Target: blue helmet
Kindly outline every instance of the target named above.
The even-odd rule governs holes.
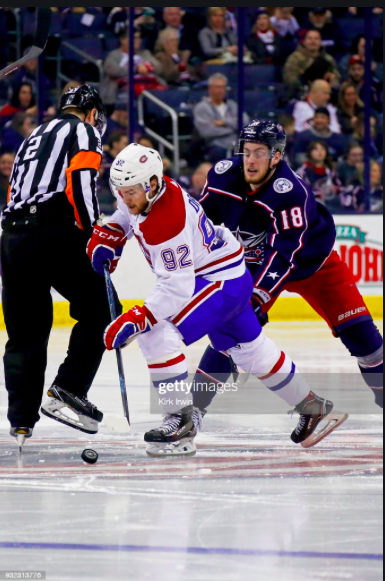
[[[242,154],[244,149],[244,145],[246,142],[253,143],[260,143],[266,145],[269,149],[272,159],[278,151],[283,158],[286,145],[286,134],[282,126],[276,122],[263,120],[255,119],[243,129],[240,135],[238,143],[238,154]]]

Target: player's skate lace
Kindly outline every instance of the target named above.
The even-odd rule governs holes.
[[[311,414],[307,414],[301,413],[296,407],[295,409],[289,412],[288,413],[292,415],[296,412],[300,413],[300,419],[298,424],[294,431],[297,435],[301,435],[300,434],[305,427],[307,422],[307,417]],[[327,410],[327,404],[326,400],[322,399],[322,416],[326,416]],[[321,403],[321,401],[318,402]]]
[[[178,430],[180,426],[181,414],[168,414],[164,416],[162,426],[158,429],[161,431],[166,435],[170,434]]]
[[[203,416],[201,410],[198,408],[194,408],[192,417],[195,427],[198,431],[203,431]]]
[[[296,428],[295,427],[295,432],[298,436],[301,433],[305,426],[307,421],[306,416],[302,415],[301,416],[299,422]]]

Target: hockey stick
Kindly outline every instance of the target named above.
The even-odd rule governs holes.
[[[39,57],[44,50],[48,40],[50,29],[52,13],[50,7],[38,7],[36,14],[36,27],[33,45],[27,54],[17,61],[0,71],[0,78],[1,78],[11,73],[24,64]]]
[[[121,349],[116,350],[118,369],[120,385],[124,414],[130,426],[130,421],[128,404],[127,395],[125,375],[124,370]],[[104,264],[104,270],[105,280],[109,304],[111,316],[112,321],[116,319],[116,311],[115,304],[113,287],[110,275],[109,268],[109,264]]]

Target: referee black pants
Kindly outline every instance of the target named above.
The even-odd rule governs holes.
[[[104,279],[94,271],[86,254],[87,236],[70,222],[54,224],[42,223],[35,218],[29,218],[27,223],[23,220],[4,222],[1,244],[1,253],[3,288],[3,308],[8,337],[4,359],[6,389],[9,397],[8,419],[13,427],[33,427],[39,419],[39,411],[42,401],[47,361],[47,348],[53,321],[53,305],[50,291],[52,287],[70,302],[70,315],[77,321],[72,331],[67,357],[58,372],[54,384],[82,397],[88,393],[101,362],[104,353],[103,332],[111,320]],[[115,293],[117,313],[121,314],[122,308]]]

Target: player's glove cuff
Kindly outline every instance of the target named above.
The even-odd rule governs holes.
[[[92,236],[87,247],[87,254],[95,271],[102,276],[104,275],[104,265],[109,263],[111,275],[115,271],[127,240],[127,236],[118,224],[112,223],[105,226],[94,225]]]
[[[252,298],[257,301],[262,305],[268,303],[271,299],[272,298],[270,294],[266,291],[265,290],[258,287],[254,287],[253,289],[253,293]]]

